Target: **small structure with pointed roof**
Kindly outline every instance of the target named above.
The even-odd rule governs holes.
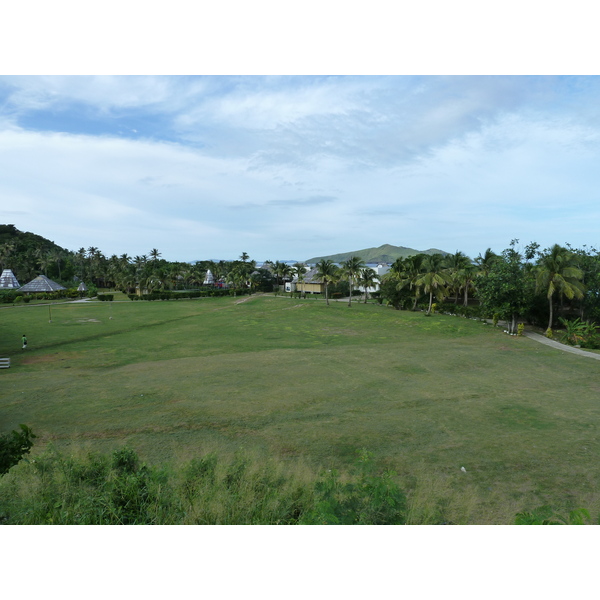
[[[8,269],[4,269],[0,277],[0,289],[16,289],[20,287],[19,283],[12,271],[12,270]]]
[[[82,281],[77,288],[79,292],[84,292],[88,291],[88,289],[84,282]]]
[[[39,275],[30,282],[19,288],[19,291],[26,293],[37,293],[52,292],[67,289],[43,275]]]

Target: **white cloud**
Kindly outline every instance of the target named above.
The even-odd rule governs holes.
[[[9,101],[37,116],[45,106],[66,107],[75,100],[98,112],[126,109],[141,118],[151,119],[144,106],[172,123],[169,142],[147,135],[132,140],[112,135],[76,135],[24,130],[6,116],[0,132],[1,196],[0,219],[45,236],[70,249],[93,244],[110,254],[139,254],[157,246],[171,261],[208,257],[236,258],[244,250],[257,259],[306,258],[316,255],[390,243],[424,249],[431,246],[475,255],[491,245],[498,252],[514,237],[537,239],[543,246],[558,242],[595,243],[589,217],[597,212],[599,181],[597,162],[600,138],[600,114],[592,99],[597,97],[596,86],[564,91],[560,80],[505,78],[111,78],[23,79]],[[585,107],[583,116],[575,107]]]

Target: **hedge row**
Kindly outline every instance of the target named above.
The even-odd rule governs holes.
[[[219,297],[228,296],[249,295],[251,290],[245,289],[215,289],[213,290],[203,290],[183,292],[171,291],[154,292],[147,294],[143,294],[139,296],[135,294],[127,294],[131,301],[142,300],[150,301],[163,300],[177,300],[181,298],[188,299],[208,297]]]
[[[32,300],[55,300],[67,298],[79,298],[85,295],[91,295],[89,294],[79,292],[77,288],[70,288],[72,289],[61,290],[53,292],[44,292],[29,294],[24,294],[23,292],[15,290],[0,292],[0,303],[19,303],[23,302],[27,303]]]

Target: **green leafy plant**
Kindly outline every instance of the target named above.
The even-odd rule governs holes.
[[[0,475],[7,473],[11,467],[15,465],[21,460],[23,456],[29,453],[33,444],[32,440],[36,437],[27,425],[21,424],[20,427],[21,431],[13,431],[0,437]]]
[[[364,449],[360,449],[356,465],[357,475],[354,481],[342,482],[337,470],[328,471],[315,486],[316,503],[299,522],[305,524],[404,524],[406,520],[406,496],[393,480],[396,473],[387,470],[380,474],[376,472],[372,453]]]

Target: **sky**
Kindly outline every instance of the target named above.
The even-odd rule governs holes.
[[[600,246],[597,225],[600,209],[600,79],[595,76],[152,76],[12,76],[0,76],[0,221],[42,235],[71,250],[97,245],[106,254],[145,254],[157,247],[167,260],[235,259],[244,251],[257,260],[304,260],[317,256],[390,244],[423,250],[434,247],[450,252],[460,250],[473,258],[490,247],[499,253],[515,238],[522,243]]]

